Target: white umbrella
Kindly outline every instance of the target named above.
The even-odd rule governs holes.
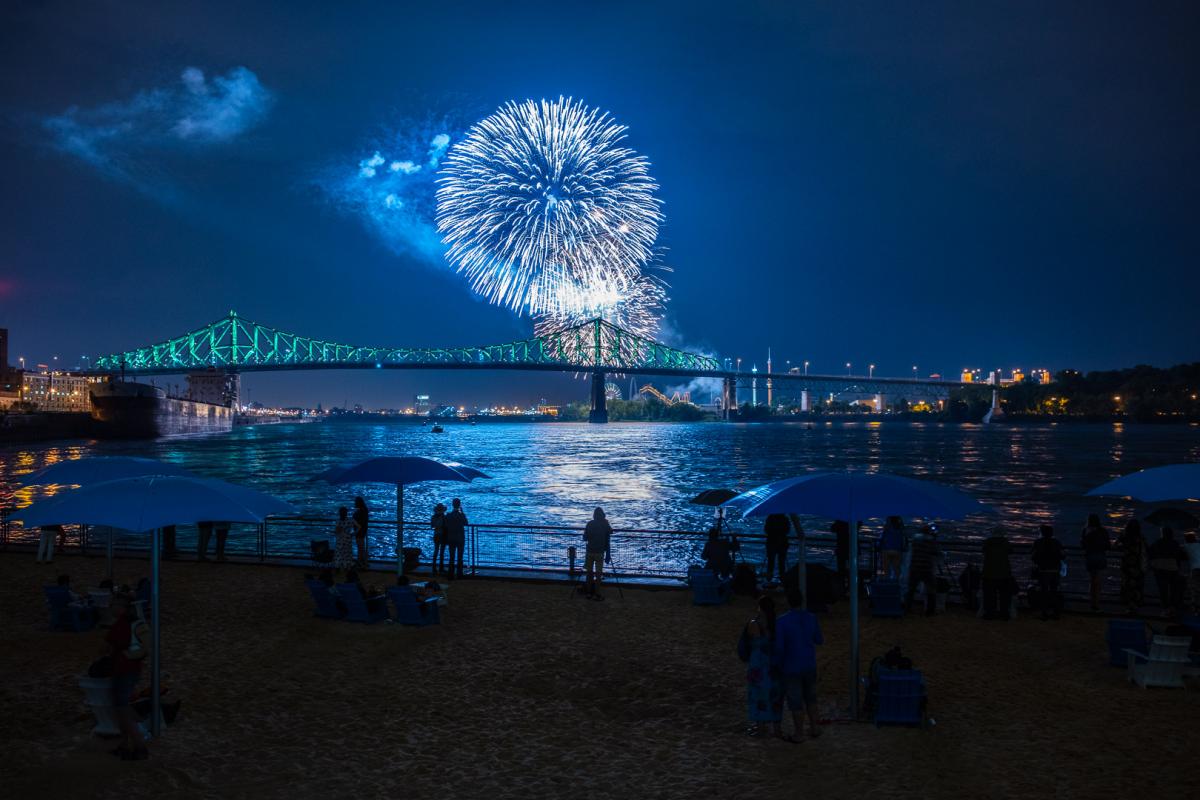
[[[858,718],[859,650],[858,573],[858,523],[864,520],[894,516],[953,519],[987,510],[986,506],[959,490],[933,483],[882,473],[820,472],[775,482],[750,490],[723,504],[748,516],[764,516],[772,513],[801,514],[846,521],[850,527],[850,556],[851,676],[851,714]]]
[[[159,607],[161,528],[169,525],[190,524],[216,519],[238,522],[261,523],[270,515],[298,513],[289,504],[254,490],[217,480],[178,476],[144,476],[95,483],[33,505],[17,514],[24,524],[32,526],[78,523],[105,525],[139,533],[151,532],[151,620],[154,644],[151,654],[152,734],[157,737],[160,733],[160,611]]]
[[[16,483],[21,486],[46,485],[85,486],[100,482],[125,478],[158,475],[193,476],[190,472],[177,465],[148,458],[128,456],[94,456],[62,461],[18,477]],[[113,530],[110,526],[106,549],[108,578],[112,579],[113,559]]]
[[[1117,478],[1087,492],[1087,496],[1114,496],[1127,497],[1146,502],[1157,502],[1187,500],[1200,501],[1200,463],[1190,463],[1164,466],[1142,470]]]
[[[477,469],[455,462],[444,462],[424,457],[406,456],[401,457],[385,456],[370,458],[356,464],[328,469],[314,477],[335,484],[364,483],[386,483],[395,485],[397,501],[396,515],[397,529],[396,551],[398,575],[403,573],[403,490],[405,485],[429,481],[446,481],[469,482],[476,478],[486,478],[491,477]]]

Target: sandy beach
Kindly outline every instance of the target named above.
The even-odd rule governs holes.
[[[983,623],[964,611],[898,620],[863,620],[863,664],[898,643],[927,677],[934,726],[921,730],[832,722],[821,737],[798,745],[746,737],[744,673],[733,648],[752,603],[743,597],[726,607],[693,607],[686,591],[625,588],[623,600],[611,586],[603,603],[572,598],[566,586],[482,580],[455,581],[440,627],[365,626],[314,619],[301,568],[168,562],[163,571],[163,665],[183,703],[181,715],[144,762],[122,762],[107,753],[114,744],[89,736],[91,723],[75,679],[103,649],[102,633],[49,633],[40,586],[67,572],[77,588],[96,585],[104,561],[61,555],[53,565],[36,565],[27,552],[0,555],[0,666],[5,724],[0,761],[7,796],[72,798],[225,797],[670,798],[754,796],[998,798],[1038,795],[1089,798],[1137,793],[1181,797],[1200,789],[1195,763],[1200,692],[1134,689],[1107,661],[1103,617],[1067,616],[1057,622]],[[846,702],[848,618],[844,603],[820,618],[827,641],[818,654],[823,717],[836,717]],[[120,559],[116,579],[131,583],[148,572],[145,560]],[[364,582],[381,586],[392,577],[375,571]]]

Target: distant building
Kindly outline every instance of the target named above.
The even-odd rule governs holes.
[[[1026,376],[1021,370],[1020,368],[1017,368],[1012,371],[1011,376],[1011,382],[1015,384],[1016,383],[1020,383],[1024,381]]]
[[[560,413],[560,407],[558,406],[541,404],[537,406],[537,413],[544,416],[557,417]]]
[[[193,373],[187,375],[188,387],[188,398],[195,401],[233,407],[237,405],[240,397],[240,375],[233,373],[227,373],[215,370]]]
[[[974,380],[974,375],[972,371],[968,369],[964,369],[961,374],[961,383],[972,383]]]
[[[432,410],[431,397],[427,394],[416,394],[414,400],[414,410],[417,415],[426,415]]]
[[[8,330],[0,327],[0,409],[7,408],[13,404],[20,401],[22,376],[21,371],[12,369],[8,361]]]
[[[20,394],[23,401],[30,404],[38,411],[53,412],[87,412],[91,410],[90,386],[91,381],[87,377],[59,372],[46,372],[28,373],[22,375]]]

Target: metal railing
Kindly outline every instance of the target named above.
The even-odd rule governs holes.
[[[575,571],[583,568],[582,526],[469,524],[464,551],[464,568],[473,574],[495,571],[551,577],[570,573],[569,548],[576,547]],[[707,535],[701,532],[627,528],[615,528],[611,541],[613,566],[619,575],[634,578],[685,580],[688,565],[699,563]],[[334,520],[324,516],[271,517],[263,525],[232,525],[224,553],[238,560],[311,564],[311,541],[324,540],[333,545]],[[982,565],[982,537],[956,531],[938,538],[954,594],[959,594],[958,578],[967,564]],[[372,519],[368,539],[372,562],[395,564],[396,520]],[[1089,582],[1081,548],[1064,545],[1069,570],[1059,585],[1065,596],[1076,598],[1087,596]],[[40,531],[25,529],[11,519],[14,509],[0,509],[0,549],[36,547]],[[435,551],[429,522],[404,521],[404,547],[420,549],[420,568],[428,568]],[[733,530],[740,546],[734,560],[753,564],[761,577],[765,570],[765,538],[760,532]],[[836,570],[836,538],[824,532],[805,535],[806,560]],[[80,526],[68,529],[68,547],[99,555],[107,544],[108,530]],[[1031,543],[1013,542],[1011,560],[1014,577],[1022,587],[1032,582]],[[874,535],[864,535],[859,544],[859,563],[865,579],[878,573],[879,566]],[[147,537],[115,530],[114,549],[124,554],[149,552]],[[1120,552],[1110,550],[1103,594],[1111,601],[1119,591]],[[179,526],[175,539],[176,548],[184,556],[197,553],[198,533],[194,526]],[[788,554],[790,564],[795,563],[798,548],[794,539]],[[214,555],[215,542],[210,542],[208,556]],[[1158,595],[1148,590],[1147,599]]]

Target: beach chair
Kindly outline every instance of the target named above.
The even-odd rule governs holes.
[[[96,724],[91,731],[93,735],[109,737],[121,736],[121,732],[113,703],[112,678],[95,678],[83,676],[79,678],[79,685],[85,695],[85,703],[91,710],[96,720]]]
[[[1109,649],[1110,665],[1116,667],[1126,667],[1128,662],[1127,650],[1131,650],[1141,653],[1144,658],[1148,650],[1147,633],[1147,627],[1143,621],[1139,620],[1109,619],[1107,628],[1106,641]]]
[[[1188,653],[1191,641],[1189,637],[1173,637],[1154,635],[1147,653],[1126,648],[1129,681],[1145,688],[1149,687],[1186,688],[1183,678],[1187,675],[1196,675],[1198,671],[1191,663]]]
[[[316,608],[313,615],[324,618],[341,619],[346,615],[338,606],[336,599],[325,584],[316,580],[306,580],[305,584],[313,598]]]
[[[50,615],[50,630],[65,630],[77,632],[86,632],[95,626],[96,616],[92,609],[71,604],[70,595],[67,588],[58,586],[44,586],[44,591]]]
[[[346,606],[345,620],[370,624],[389,618],[386,606],[371,610],[366,599],[359,590],[357,585],[353,583],[343,583],[337,585],[338,596]]]
[[[440,624],[440,616],[438,598],[434,597],[419,599],[413,591],[408,586],[398,586],[388,588],[386,593],[395,608],[396,613],[395,620],[399,624],[421,626]]]
[[[920,725],[924,722],[925,711],[926,691],[921,672],[917,670],[897,670],[882,668],[877,670],[877,692],[874,721],[877,726],[885,724]]]
[[[900,583],[894,580],[876,580],[867,585],[872,617],[880,617],[899,618],[904,616],[903,594]]]
[[[723,580],[709,573],[701,573],[695,575],[690,581],[693,605],[720,605],[728,602],[733,598],[729,580]]]

